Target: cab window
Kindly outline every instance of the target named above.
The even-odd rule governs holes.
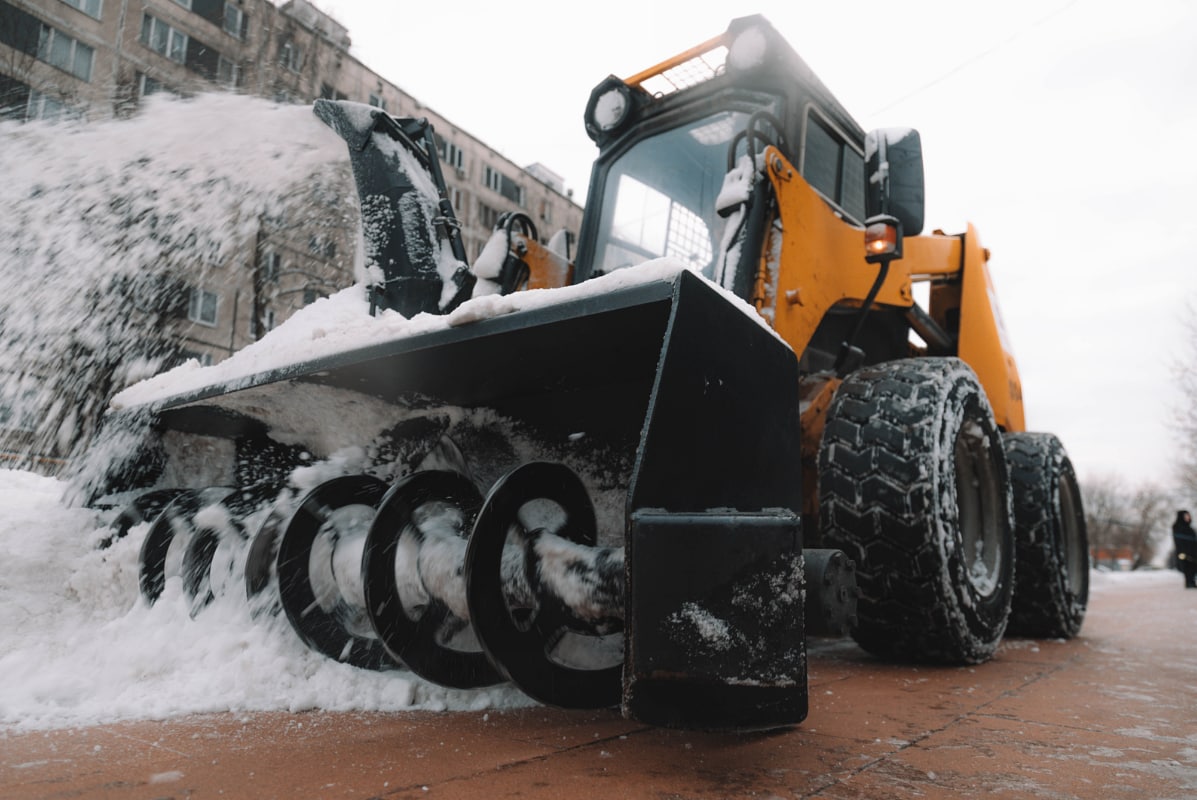
[[[854,221],[862,222],[865,216],[864,156],[849,145],[837,131],[812,109],[808,111],[805,129],[802,172],[807,182]]]

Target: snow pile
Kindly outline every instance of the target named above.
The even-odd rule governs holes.
[[[64,454],[88,435],[114,392],[178,360],[178,344],[165,332],[171,321],[187,311],[187,287],[201,285],[209,268],[247,268],[233,257],[252,242],[263,218],[279,219],[313,196],[347,207],[345,224],[356,225],[356,206],[343,142],[304,106],[285,106],[231,94],[213,94],[185,101],[154,95],[134,119],[60,124],[0,122],[0,284],[0,406],[35,430],[42,451],[55,442]]]
[[[324,709],[333,710],[464,709],[524,705],[531,702],[509,686],[465,693],[433,686],[405,671],[370,672],[339,664],[304,647],[283,617],[254,620],[243,597],[236,593],[219,598],[193,619],[179,578],[169,579],[164,595],[150,608],[138,596],[137,555],[148,525],[137,527],[107,550],[94,549],[107,534],[108,514],[61,505],[61,482],[19,471],[0,470],[0,499],[6,511],[0,526],[0,547],[6,554],[0,569],[0,724],[35,729],[82,725],[133,718],[162,718],[196,712]]]

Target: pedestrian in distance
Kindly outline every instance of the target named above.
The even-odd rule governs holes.
[[[1192,526],[1192,520],[1189,512],[1185,510],[1179,510],[1172,529],[1178,569],[1184,574],[1186,588],[1197,588],[1197,533]]]

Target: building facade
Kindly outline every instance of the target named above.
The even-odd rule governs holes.
[[[434,128],[448,190],[471,262],[480,253],[499,215],[514,210],[530,216],[544,240],[563,229],[576,235],[583,213],[557,175],[540,164],[520,167],[363,64],[350,53],[351,40],[346,28],[305,0],[276,5],[268,0],[0,0],[0,116],[21,120],[75,118],[94,120],[133,115],[146,96],[161,91],[187,96],[225,89],[282,103],[307,104],[318,98],[352,100],[381,108],[396,117],[426,117]],[[335,198],[345,197],[345,187],[314,186],[305,196],[287,199],[294,212],[258,220],[253,233],[199,263],[178,281],[181,292],[177,330],[183,356],[213,363],[252,342],[303,306],[353,283],[357,232],[356,210],[350,220]],[[350,181],[347,162],[341,180]]]

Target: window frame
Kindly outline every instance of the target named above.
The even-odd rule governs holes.
[[[484,170],[484,185],[489,189],[497,193],[500,191],[502,177],[501,173],[488,164]]]
[[[103,0],[61,0],[62,2],[86,15],[98,20],[102,19],[103,7]],[[87,8],[91,6],[95,7],[94,13]]]
[[[138,72],[137,76],[138,98],[140,99],[156,93],[164,92],[172,94],[175,94],[175,90],[165,83],[144,73]]]
[[[264,282],[277,282],[282,271],[282,255],[272,248],[269,247],[263,250],[260,260],[260,279]]]
[[[464,151],[451,141],[445,140],[445,162],[457,170],[464,170]]]
[[[25,119],[52,122],[57,122],[79,116],[78,111],[60,99],[37,89],[31,88],[26,102]],[[51,108],[47,114],[47,107]]]
[[[240,40],[245,40],[244,32],[246,28],[245,22],[246,16],[244,10],[231,1],[227,0],[225,1],[222,13],[222,28],[224,32]],[[230,11],[235,12],[235,27],[230,29]]]
[[[95,48],[82,42],[78,39],[46,23],[40,23],[37,53],[37,59],[82,81],[90,83],[94,68]],[[61,40],[69,41],[65,63],[60,63],[55,51],[61,48]],[[81,48],[86,51],[86,65],[85,74],[80,73],[78,64]]]
[[[148,49],[176,63],[185,65],[188,47],[190,39],[189,35],[147,12],[143,12],[142,30],[138,40]],[[163,50],[159,50],[155,45],[158,28],[165,29],[165,42]],[[175,52],[178,48],[177,58]]]
[[[222,54],[218,54],[217,70],[215,78],[217,82],[235,88],[239,85],[241,76],[241,66],[234,60],[227,57]]]
[[[201,287],[190,287],[188,302],[188,319],[194,323],[213,328],[218,327],[220,302],[221,298],[219,293],[210,291]],[[205,312],[205,302],[208,298],[212,298],[211,311],[211,320],[209,321]]]
[[[860,225],[864,224],[865,209],[864,204],[865,188],[863,184],[864,168],[864,154],[838,125],[813,103],[808,103],[804,110],[801,135],[801,149],[799,170],[806,182],[826,201],[846,219]],[[812,124],[817,126],[838,145],[835,182],[835,197],[828,197],[825,191],[817,186],[808,178],[807,161],[809,137]],[[860,172],[862,183],[859,189],[860,208],[856,210],[849,210],[844,203],[846,180],[849,176],[846,156],[849,151],[860,160],[861,167]]]
[[[278,59],[279,63],[292,72],[298,73],[302,70],[303,62],[303,49],[292,39],[287,39],[279,44]]]

